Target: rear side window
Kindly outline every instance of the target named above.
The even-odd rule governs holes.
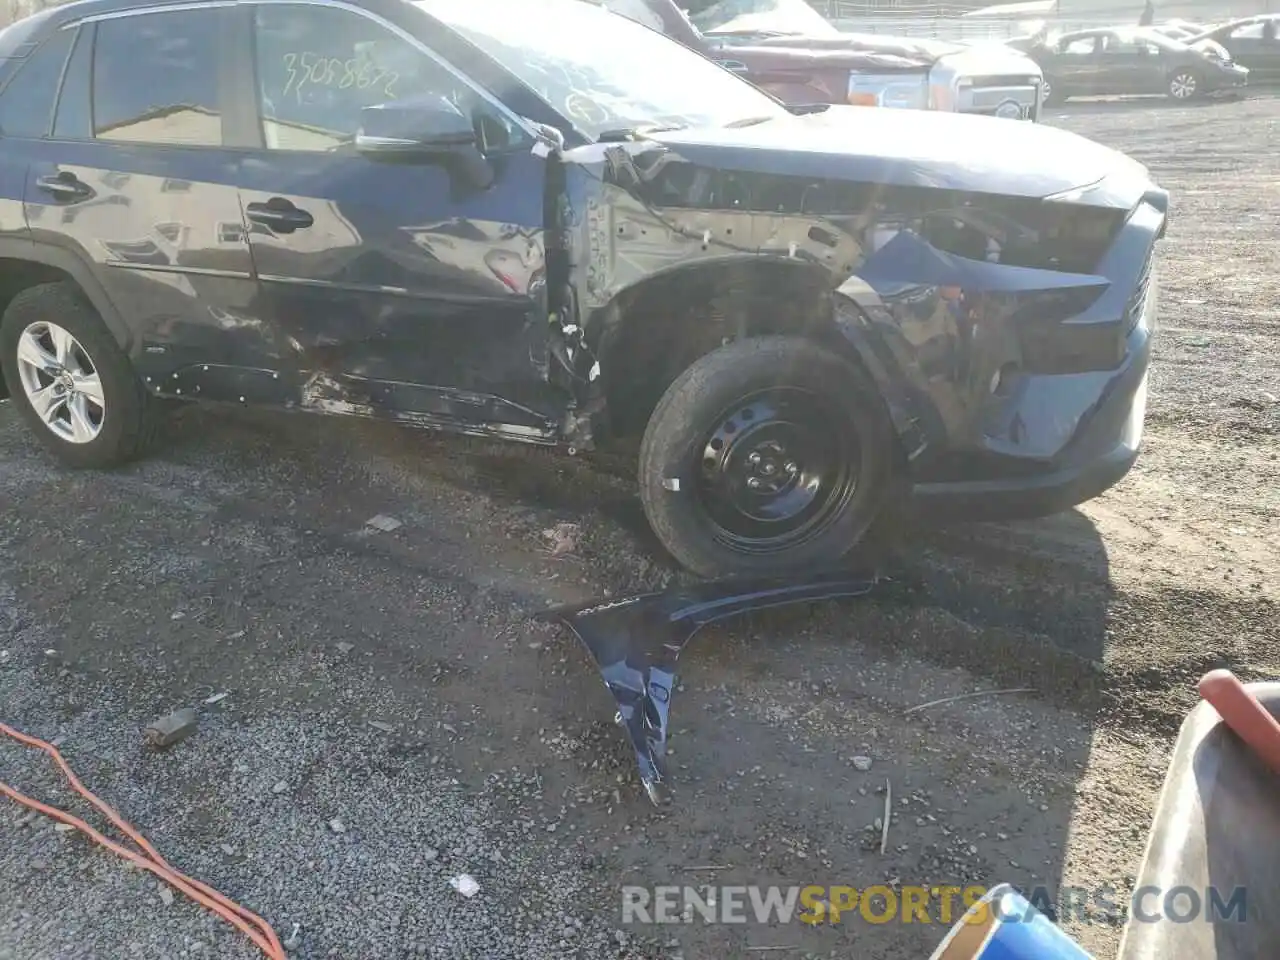
[[[76,30],[60,30],[47,40],[19,66],[15,75],[0,94],[0,135],[12,137],[43,137],[49,132],[51,117],[64,66],[75,35]]]
[[[90,102],[90,76],[94,30],[93,24],[81,27],[72,53],[64,74],[54,121],[53,134],[54,139],[90,139],[92,134]]]
[[[1230,35],[1231,39],[1263,39],[1264,22],[1257,22],[1236,28]]]
[[[158,12],[105,20],[98,24],[93,66],[92,101],[94,137],[106,140],[178,145],[217,146],[222,144],[222,120],[218,104],[217,9],[190,9]]]

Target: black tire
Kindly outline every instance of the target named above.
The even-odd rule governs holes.
[[[125,463],[141,454],[151,442],[162,418],[162,406],[148,395],[120,346],[93,308],[71,282],[55,282],[24,289],[13,298],[0,321],[0,361],[14,404],[40,442],[66,466],[77,468],[107,468]],[[53,323],[72,335],[101,383],[102,405],[94,408],[98,413],[96,436],[85,442],[74,442],[53,431],[35,410],[23,386],[18,367],[18,343],[23,334],[32,324]]]
[[[1179,68],[1172,71],[1168,78],[1166,93],[1169,98],[1176,102],[1189,102],[1199,98],[1203,93],[1203,85],[1201,76],[1197,71],[1191,68]]]
[[[1064,100],[1059,91],[1059,84],[1053,79],[1047,76],[1043,80],[1041,105],[1045,107],[1058,105]]]
[[[653,530],[674,558],[693,573],[710,578],[794,573],[837,564],[859,543],[883,508],[893,484],[896,440],[882,399],[865,372],[817,343],[798,337],[772,336],[739,340],[703,356],[682,373],[666,391],[650,418],[640,449],[639,482],[642,503]],[[785,508],[801,508],[790,520],[759,520],[766,503],[778,515]],[[747,490],[752,480],[765,489]]]

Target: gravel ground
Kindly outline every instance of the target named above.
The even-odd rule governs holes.
[[[531,451],[338,420],[185,410],[153,458],[110,477],[57,470],[0,405],[0,719],[43,738],[55,738],[84,781],[142,829],[174,864],[264,915],[301,957],[748,957],[747,947],[791,947],[766,956],[922,957],[942,938],[940,925],[622,926],[620,885],[682,883],[982,883],[1131,885],[1174,733],[1202,670],[1225,664],[1247,678],[1280,675],[1277,635],[1280,385],[1274,354],[1280,261],[1274,242],[1280,215],[1280,100],[1256,99],[1198,107],[1087,105],[1056,111],[1051,120],[1138,156],[1174,194],[1174,218],[1163,251],[1163,315],[1145,452],[1129,479],[1083,509],[1033,523],[963,527],[908,537],[885,562],[895,580],[872,598],[761,614],[701,635],[683,660],[684,687],[674,707],[675,807],[655,812],[640,792],[606,692],[574,640],[527,617],[546,604],[665,584],[674,574],[652,545],[623,472]],[[0,800],[0,959],[254,957],[244,938],[182,898],[167,904],[153,878]],[[41,755],[0,743],[0,780],[79,811]],[[141,731],[151,719],[183,705],[200,709],[199,733],[162,754],[143,750]],[[1066,924],[1099,957],[1113,955],[1120,927],[1105,921]],[[951,695],[1025,685],[1037,693],[977,699],[904,714],[907,707]],[[542,532],[562,521],[580,525],[579,544],[569,556],[552,556]],[[891,781],[894,812],[885,856],[875,825]],[[447,882],[466,871],[481,889],[468,900]],[[363,528],[378,513],[403,522],[390,533]]]

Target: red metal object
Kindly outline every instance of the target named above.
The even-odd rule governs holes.
[[[1198,687],[1201,696],[1215,708],[1229,728],[1238,736],[1276,773],[1280,775],[1280,724],[1261,704],[1257,699],[1229,670],[1221,669],[1206,674],[1200,681]]]

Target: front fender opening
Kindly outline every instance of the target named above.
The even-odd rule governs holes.
[[[597,349],[607,404],[606,431],[610,439],[626,442],[638,439],[659,400],[676,377],[701,356],[733,340],[749,336],[776,334],[805,336],[835,343],[844,339],[836,332],[828,274],[817,276],[810,265],[756,258],[749,261],[689,268],[650,278],[624,291],[594,319],[599,328]]]

